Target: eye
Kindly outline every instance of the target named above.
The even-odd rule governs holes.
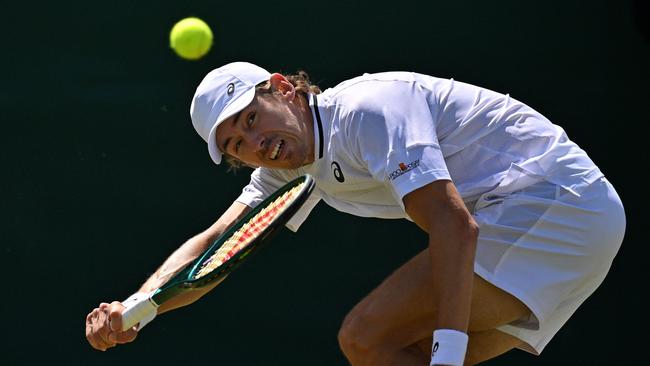
[[[241,140],[239,140],[235,145],[235,152],[238,153],[239,151],[240,146],[241,144]]]
[[[257,115],[253,112],[248,115],[247,123],[250,128],[254,123],[255,121],[255,117]]]

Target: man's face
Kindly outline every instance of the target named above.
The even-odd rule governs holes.
[[[217,129],[216,133],[217,145],[222,152],[235,158],[250,166],[280,169],[294,169],[314,161],[314,143],[313,126],[310,118],[303,120],[306,115],[312,115],[307,105],[307,111],[300,109],[305,107],[304,103],[300,103],[297,97],[291,100],[281,95],[262,95],[258,94],[248,106],[238,113],[222,122]]]

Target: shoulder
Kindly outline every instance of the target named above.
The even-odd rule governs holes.
[[[390,72],[366,74],[344,81],[332,88],[328,89],[323,93],[331,102],[351,107],[353,106],[360,107],[364,106],[369,107],[379,107],[390,101],[395,100],[406,99],[409,94],[417,93],[425,91],[421,86],[430,85],[436,78],[426,75],[409,72]]]
[[[436,109],[437,99],[435,88],[445,80],[426,75],[409,72],[384,72],[386,73],[367,74],[345,81],[333,88],[324,91],[323,98],[332,119],[332,123],[352,136],[380,133],[392,130],[400,130],[406,122],[421,123],[431,123],[431,110]]]
[[[382,120],[389,119],[401,120],[412,111],[426,112],[438,105],[440,90],[448,83],[448,79],[440,79],[432,76],[410,72],[402,72],[398,71],[363,75],[343,82],[334,87],[323,92],[323,98],[330,111],[334,112],[333,116],[343,120],[370,119],[377,118]]]

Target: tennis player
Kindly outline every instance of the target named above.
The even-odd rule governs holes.
[[[583,149],[570,140],[562,129],[525,104],[504,94],[453,80],[406,72],[366,74],[321,92],[303,72],[288,76],[269,72],[251,63],[235,62],[211,71],[198,86],[190,110],[194,128],[207,143],[209,154],[216,165],[225,160],[233,167],[254,167],[249,185],[214,225],[182,245],[126,303],[160,286],[203,250],[231,224],[283,184],[307,172],[318,182],[314,194],[286,226],[296,231],[320,199],[340,211],[360,216],[409,220],[428,233],[428,248],[401,266],[351,310],[342,323],[338,338],[343,352],[352,365],[452,365],[475,364],[517,348],[538,354],[605,278],[624,238],[625,211],[613,187]],[[102,303],[86,317],[86,336],[93,347],[103,350],[132,340],[154,314],[129,331],[120,333],[123,302]],[[157,314],[193,302],[209,290],[160,306]]]

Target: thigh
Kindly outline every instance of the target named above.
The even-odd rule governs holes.
[[[376,344],[392,345],[397,348],[403,348],[431,336],[436,316],[436,302],[432,295],[433,274],[427,248],[396,270],[350,311],[344,322],[344,327],[352,323],[357,330],[361,329],[365,338]],[[478,331],[491,329],[528,316],[530,312],[526,306],[514,297],[475,275],[474,281],[469,331]]]

